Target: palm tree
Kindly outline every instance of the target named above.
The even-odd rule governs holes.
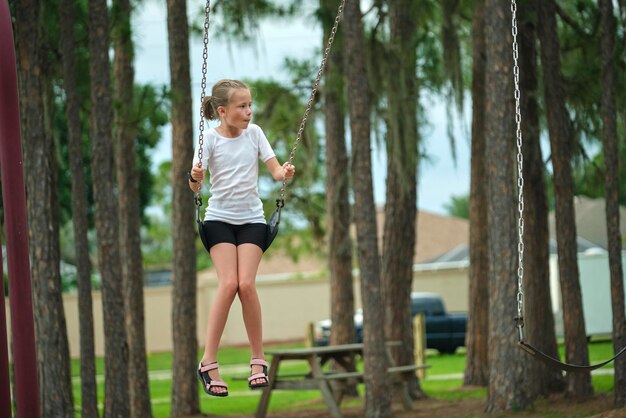
[[[129,376],[131,417],[152,417],[146,355],[143,288],[143,272],[140,236],[139,176],[136,160],[135,141],[136,131],[132,113],[134,80],[132,31],[130,23],[132,8],[129,0],[114,0],[112,6],[112,38],[114,46],[114,93],[115,97],[114,116],[114,133],[119,209],[120,235],[120,249],[126,320],[129,349]]]
[[[364,36],[359,1],[348,1],[345,6],[344,17],[344,55],[345,61],[344,68],[347,84],[352,144],[352,174],[355,204],[355,221],[357,232],[357,243],[363,304],[363,329],[366,396],[365,401],[366,417],[392,417],[391,396],[386,372],[387,366],[384,338],[384,313],[382,296],[379,291],[381,283],[380,276],[380,263],[377,242],[376,217],[373,195],[370,141],[370,94],[364,52]]]
[[[40,392],[31,395],[39,396],[42,416],[74,417],[71,386],[69,348],[61,291],[58,201],[56,192],[57,164],[54,139],[48,129],[50,117],[45,110],[51,93],[46,82],[50,77],[51,70],[43,56],[45,38],[41,25],[41,8],[38,2],[23,1],[14,3],[21,122],[28,215],[30,264],[33,287],[33,300]]]
[[[87,418],[98,418],[94,340],[93,312],[91,274],[92,269],[89,251],[88,236],[87,199],[81,139],[80,104],[75,59],[76,42],[73,30],[75,25],[75,3],[71,0],[62,0],[59,4],[60,38],[63,72],[63,85],[65,90],[69,156],[72,182],[72,216],[74,232],[78,291],[80,348],[81,390],[81,416]]]
[[[193,157],[193,141],[191,91],[186,0],[167,0],[167,10],[172,110],[171,122],[173,143],[172,174],[173,205],[172,236],[174,252],[173,269],[173,310],[172,314],[173,334],[173,353],[172,416],[189,415],[199,413],[199,402],[197,385],[194,371],[197,366],[196,307],[196,254],[195,245],[196,237],[193,220],[194,208],[193,197],[187,185],[187,172],[190,168]]]
[[[525,293],[524,304],[525,308],[526,336],[534,344],[553,357],[558,359],[558,353],[550,291],[549,274],[549,248],[548,205],[546,191],[545,169],[540,144],[540,134],[537,73],[536,28],[536,0],[528,0],[519,3],[519,53],[521,101],[523,148],[523,173],[525,181],[524,210],[524,249]],[[564,380],[561,372],[537,361],[529,361],[527,375],[529,380],[537,383],[529,386],[532,392],[531,397],[544,396],[564,390]]]
[[[418,8],[416,2],[409,0],[389,1],[389,16],[390,36],[388,48],[388,59],[384,60],[388,65],[384,82],[387,100],[387,121],[388,129],[387,152],[387,171],[385,217],[383,241],[382,280],[385,295],[386,315],[386,338],[391,341],[396,340],[406,342],[396,350],[395,364],[412,364],[414,360],[414,341],[411,317],[411,292],[413,281],[413,264],[416,234],[418,141],[417,114],[418,103],[417,70]],[[417,379],[412,379],[410,392],[415,399],[424,397]]]
[[[520,353],[515,343],[515,334],[511,331],[513,319],[516,315],[517,263],[515,252],[517,241],[515,210],[514,150],[515,143],[514,112],[512,97],[512,75],[510,13],[509,3],[498,0],[489,0],[485,3],[486,85],[485,107],[488,111],[485,118],[486,152],[486,173],[488,177],[488,202],[489,280],[489,384],[486,412],[493,413],[527,408],[531,402],[525,389],[524,366],[519,360]]]
[[[599,0],[601,16],[602,87],[602,104],[601,108],[603,124],[602,134],[604,147],[605,175],[606,213],[611,289],[611,299],[613,310],[613,343],[615,353],[626,344],[626,323],[624,303],[623,269],[621,256],[622,248],[622,240],[620,230],[619,197],[619,177],[618,142],[616,116],[616,111],[615,26],[615,20],[612,2],[608,0]],[[622,408],[626,407],[626,359],[618,358],[615,363],[614,370],[614,406]]]
[[[571,160],[573,144],[572,130],[563,95],[563,78],[561,74],[559,38],[556,29],[555,4],[554,0],[540,1],[538,7],[538,30],[543,71],[544,98],[546,107],[552,157],[558,255],[559,275],[563,303],[566,308],[563,313],[566,359],[568,363],[587,365],[589,361],[577,260],[576,229],[573,201],[574,193]],[[589,397],[593,390],[589,373],[567,373],[567,394],[576,397]]]
[[[488,312],[489,290],[489,263],[487,193],[485,126],[486,109],[485,100],[486,53],[485,36],[484,0],[476,0],[474,4],[472,22],[472,107],[471,175],[470,190],[470,231],[469,236],[470,260],[469,283],[469,308],[466,338],[467,360],[464,375],[464,385],[486,386],[488,382],[488,337],[489,317]]]
[[[109,20],[106,0],[89,0],[89,46],[90,60],[89,65],[91,100],[91,162],[93,178],[93,191],[95,206],[95,220],[98,245],[98,263],[102,285],[103,315],[105,326],[105,394],[104,417],[130,417],[127,346],[127,337],[124,313],[124,301],[120,266],[118,206],[114,188],[113,143],[111,130],[112,122],[112,103],[109,68]]]

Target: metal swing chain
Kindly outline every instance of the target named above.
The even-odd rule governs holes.
[[[518,33],[516,13],[517,15],[517,7],[516,0],[511,0],[512,24],[512,42],[514,85],[516,133],[517,156],[517,168],[518,180],[517,182],[518,194],[518,265],[517,274],[518,278],[517,301],[517,316],[516,320],[518,329],[518,336],[520,341],[524,341],[523,328],[523,314],[524,292],[523,288],[524,264],[524,201],[523,153],[522,148],[523,144],[521,122],[522,118],[521,113],[520,99],[521,95],[519,78],[518,51],[517,33]]]
[[[210,0],[207,0],[205,8],[205,16],[203,42],[203,56],[202,75],[201,86],[200,109],[199,131],[198,162],[198,167],[202,168],[203,149],[204,131],[205,121],[203,107],[202,105],[205,99],[206,81],[208,54],[208,42],[210,15]],[[199,187],[198,192],[194,193],[194,198],[197,208],[197,215],[199,219],[200,206],[202,206],[201,187]]]
[[[324,53],[309,99],[300,124],[294,144],[289,157],[288,163],[293,164],[295,153],[301,139],[311,109],[327,62],[341,18],[346,0],[342,0],[338,8],[338,10]],[[276,201],[278,207],[284,206],[284,202],[286,189],[287,179],[284,177],[280,192],[280,198]]]

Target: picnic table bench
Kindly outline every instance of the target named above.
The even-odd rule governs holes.
[[[344,394],[343,390],[334,391],[330,383],[339,381],[349,384],[363,383],[363,372],[354,369],[355,359],[363,357],[363,343],[303,348],[268,350],[266,353],[272,356],[271,362],[268,374],[270,385],[263,390],[256,412],[256,418],[262,418],[266,416],[270,398],[273,390],[319,390],[332,418],[342,418],[339,406]],[[429,367],[428,365],[393,365],[391,356],[387,349],[387,357],[391,365],[387,371],[391,384],[397,388],[396,392],[400,394],[405,409],[411,409],[412,405],[408,390],[407,379],[407,373],[414,373],[416,370]],[[292,361],[305,361],[310,369],[305,373],[291,373],[279,374],[280,365]],[[324,366],[325,366],[331,359],[348,371],[325,370]],[[387,346],[399,345],[399,342],[390,342]]]

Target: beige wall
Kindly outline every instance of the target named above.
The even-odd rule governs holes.
[[[416,291],[437,293],[443,296],[447,310],[451,312],[467,312],[469,304],[469,278],[467,266],[449,266],[451,267],[421,269],[415,268],[414,273],[413,290]]]
[[[330,317],[330,294],[329,283],[326,278],[300,278],[288,280],[262,280],[257,283],[257,287],[262,306],[264,341],[269,342],[303,339],[308,323]],[[170,351],[172,344],[171,314],[172,313],[171,287],[144,288],[146,339],[148,352]],[[467,270],[446,268],[433,271],[415,271],[413,291],[426,291],[440,293],[444,298],[449,311],[467,311],[468,291]],[[200,275],[198,280],[197,303],[197,336],[199,346],[203,346],[209,308],[215,293],[216,283],[214,278]],[[70,348],[70,355],[74,358],[79,356],[78,301],[76,294],[64,294],[64,303]],[[241,307],[237,298],[232,307],[222,340],[222,345],[238,345],[247,344],[247,338],[241,314]],[[104,346],[101,293],[93,292],[93,302],[96,354],[104,355]],[[354,284],[356,305],[360,305],[360,286],[356,279]],[[7,319],[10,313],[7,299]]]

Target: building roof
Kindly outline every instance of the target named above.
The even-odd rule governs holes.
[[[461,244],[451,250],[429,260],[424,261],[423,264],[440,263],[469,262],[469,244]],[[577,239],[577,248],[579,253],[601,252],[605,252],[605,250],[596,244],[579,236]],[[555,240],[551,239],[549,243],[549,254],[557,254],[557,245]]]
[[[593,199],[582,196],[577,196],[574,200],[574,206],[576,215],[577,241],[577,248],[579,253],[604,252],[608,247],[606,226],[605,203],[604,199]],[[469,248],[467,242],[465,242],[445,252],[422,262],[424,264],[461,263],[466,263],[469,259]],[[549,223],[550,239],[549,248],[550,254],[557,254],[557,247],[555,227],[555,215],[552,211],[549,215]],[[620,210],[620,228],[622,237],[626,237],[626,209],[622,207]]]
[[[605,249],[608,249],[607,229],[606,225],[605,200],[601,198],[594,199],[583,196],[576,196],[574,199],[575,215],[577,232],[578,236],[592,242]],[[626,208],[620,206],[620,228],[624,250],[626,248],[624,240],[626,236]],[[555,228],[555,216],[552,211],[549,216],[549,231],[552,238],[556,237]]]

